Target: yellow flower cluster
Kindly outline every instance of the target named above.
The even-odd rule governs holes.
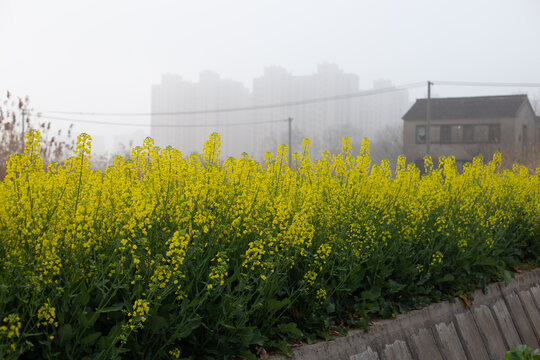
[[[3,318],[3,322],[0,326],[0,343],[2,343],[2,338],[6,339],[9,346],[5,351],[8,354],[15,352],[17,348],[17,341],[21,335],[20,331],[22,326],[20,317],[16,314],[11,314]]]
[[[321,304],[324,303],[325,300],[327,296],[327,294],[326,290],[322,289],[318,289],[316,293],[316,298]]]
[[[37,325],[38,327],[43,326],[52,325],[57,328],[58,324],[56,321],[56,311],[55,307],[51,307],[49,303],[45,303],[43,306],[38,309],[37,315],[38,321]]]
[[[132,312],[131,312],[127,314],[131,317],[128,322],[130,323],[137,322],[144,322],[147,320],[147,316],[150,310],[150,304],[147,300],[139,299],[135,301],[133,305]],[[134,327],[134,325],[131,325],[132,330]]]
[[[181,350],[177,348],[175,348],[171,350],[170,349],[169,354],[175,359],[180,359],[181,354]]]
[[[467,245],[468,247],[468,243],[466,239],[462,239],[458,241],[458,247],[459,247],[461,252],[465,252],[466,250]]]
[[[215,256],[211,261],[213,265],[210,270],[209,281],[207,285],[207,289],[212,289],[216,285],[220,285],[220,286],[224,284],[224,279],[228,274],[227,267],[229,259],[227,257],[225,252],[218,252]]]
[[[443,255],[439,250],[432,255],[430,266],[434,266],[442,263],[444,255],[443,257]]]
[[[20,337],[21,322],[19,316],[15,314],[11,314],[3,318],[3,323],[0,327],[0,336],[4,336],[9,339],[16,337]]]

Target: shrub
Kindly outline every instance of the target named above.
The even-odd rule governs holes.
[[[526,345],[519,345],[518,347],[510,350],[504,356],[503,360],[540,360],[540,351],[537,349],[533,350]]]

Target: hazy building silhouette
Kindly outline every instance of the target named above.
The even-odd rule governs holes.
[[[288,129],[287,118],[293,118],[293,151],[297,151],[302,137],[312,138],[317,150],[331,148],[329,141],[340,142],[340,136],[373,137],[377,129],[390,125],[399,125],[403,114],[409,106],[407,89],[398,91],[340,100],[324,101],[285,107],[274,107],[256,110],[188,115],[153,115],[151,135],[159,146],[172,145],[187,154],[201,151],[204,142],[212,131],[218,131],[222,136],[222,157],[238,156],[244,151],[260,160],[266,151],[275,151],[278,144],[288,142]],[[251,92],[239,82],[221,79],[218,74],[209,71],[201,73],[199,82],[187,81],[176,75],[170,74],[163,75],[160,84],[152,86],[152,113],[211,110],[216,109],[268,105],[331,97],[359,92],[359,78],[357,74],[346,73],[334,64],[320,64],[315,73],[308,75],[293,75],[282,67],[274,66],[265,68],[263,75],[253,80],[253,88]],[[374,89],[391,88],[393,84],[387,80],[378,80],[374,82]],[[250,123],[250,126],[226,126],[233,123]],[[218,125],[205,127],[186,127],[192,125]]]
[[[199,111],[211,110],[219,108],[242,107],[251,105],[251,96],[249,90],[239,82],[220,78],[216,73],[206,71],[201,73],[198,82],[187,81],[176,75],[170,74],[163,75],[161,83],[152,87],[152,114],[161,113]],[[222,154],[226,156],[239,154],[242,150],[242,143],[237,140],[245,135],[246,127],[228,127],[215,125],[243,122],[247,122],[249,115],[244,112],[227,112],[225,113],[215,113],[184,115],[153,115],[151,119],[152,128],[151,135],[155,140],[157,145],[163,147],[170,145],[176,147],[187,155],[193,152],[201,152],[204,144],[209,134],[216,131],[222,135]]]

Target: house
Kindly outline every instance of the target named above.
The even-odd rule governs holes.
[[[540,123],[532,107],[527,95],[506,95],[504,96],[493,96],[446,98],[431,98],[430,103],[431,115],[430,138],[430,154],[434,160],[441,156],[454,156],[459,167],[473,159],[476,155],[483,154],[486,159],[490,159],[496,151],[512,151],[524,157],[536,141],[540,141]],[[419,167],[423,168],[423,159],[427,151],[427,126],[426,109],[427,99],[418,99],[403,117],[404,122],[403,133],[404,153],[409,161],[414,161]]]

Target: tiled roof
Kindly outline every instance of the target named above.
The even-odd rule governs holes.
[[[454,98],[431,98],[431,116],[432,120],[451,119],[497,118],[511,118],[516,117],[518,111],[524,101],[527,101],[527,95],[507,95],[503,96],[464,97]],[[403,117],[403,120],[426,120],[426,107],[427,99],[418,99],[415,103]]]

